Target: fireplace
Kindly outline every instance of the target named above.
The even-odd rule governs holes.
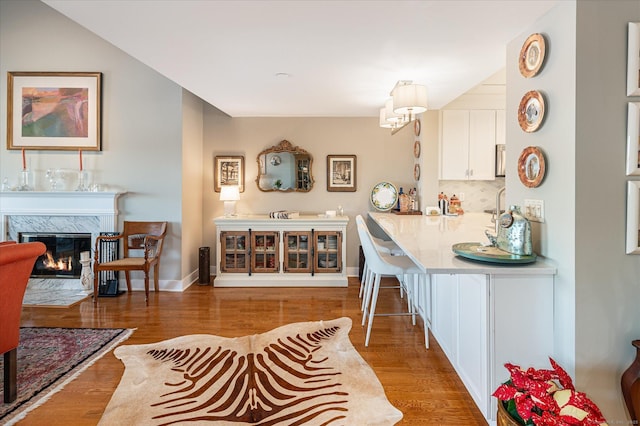
[[[82,266],[80,263],[80,252],[91,252],[91,233],[62,233],[40,232],[20,232],[18,235],[20,242],[31,242],[38,241],[44,243],[47,249],[45,253],[36,260],[32,272],[31,277],[36,278],[80,278]]]

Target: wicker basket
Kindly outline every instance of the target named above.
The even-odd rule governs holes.
[[[497,420],[497,426],[521,426],[521,424],[515,420],[511,416],[508,411],[504,407],[503,401],[498,401]]]

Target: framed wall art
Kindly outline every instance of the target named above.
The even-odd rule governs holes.
[[[627,142],[627,175],[640,175],[640,103],[628,103]]]
[[[215,192],[220,192],[223,185],[238,185],[240,192],[244,192],[244,156],[215,156],[214,163],[214,188]]]
[[[54,150],[90,150],[99,151],[101,147],[101,72],[8,72],[7,95],[7,149]]]
[[[626,248],[626,254],[640,254],[640,181],[627,181],[627,225]]]
[[[356,155],[327,155],[327,191],[332,192],[355,192],[357,189],[357,159]]]
[[[630,22],[628,28],[628,46],[627,91],[627,96],[640,96],[640,22]]]

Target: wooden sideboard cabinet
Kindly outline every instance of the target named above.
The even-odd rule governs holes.
[[[318,216],[303,216],[293,219],[273,219],[264,214],[251,216],[221,217],[214,219],[217,234],[216,255],[216,266],[217,270],[213,285],[220,287],[314,287],[325,286],[344,287],[348,286],[346,271],[346,228],[349,220],[347,216],[329,218]]]

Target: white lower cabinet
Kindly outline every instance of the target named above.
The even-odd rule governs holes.
[[[249,216],[221,217],[215,219],[217,237],[216,252],[216,274],[213,285],[217,287],[301,287],[324,286],[344,287],[348,286],[346,270],[346,229],[349,219],[345,216],[322,218],[315,216],[301,216],[291,219],[273,219],[266,215],[253,215]]]
[[[526,368],[531,366],[548,368],[548,357],[553,355],[553,275],[498,275],[476,274],[434,274],[430,276],[431,286],[431,331],[455,369],[477,406],[490,424],[495,424],[497,407],[495,399],[491,395],[497,387],[508,378],[508,372],[504,367],[505,363],[510,362]]]

